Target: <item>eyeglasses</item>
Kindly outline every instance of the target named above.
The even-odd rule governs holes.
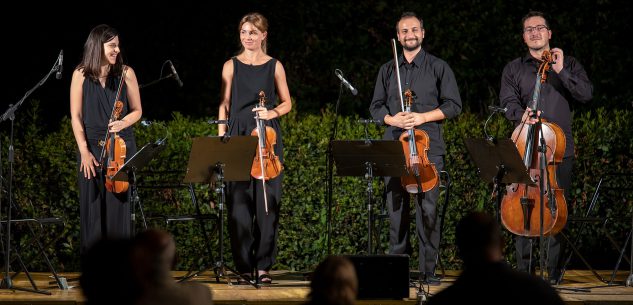
[[[548,30],[549,29],[547,26],[543,25],[538,25],[534,27],[532,27],[532,26],[524,28],[524,33],[528,33],[529,34],[535,32],[535,31],[540,32],[541,32],[546,29]]]

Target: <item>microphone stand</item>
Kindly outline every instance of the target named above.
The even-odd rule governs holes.
[[[28,90],[22,98],[15,104],[8,105],[9,107],[0,118],[0,122],[3,122],[7,120],[11,121],[8,156],[9,169],[8,176],[8,199],[7,212],[6,239],[4,247],[5,269],[4,277],[0,284],[0,288],[28,291],[38,293],[50,295],[50,292],[37,289],[34,282],[30,281],[35,289],[29,289],[14,287],[11,278],[9,274],[10,270],[10,254],[11,230],[13,199],[13,190],[12,186],[14,169],[14,128],[15,112],[33,92],[44,84],[53,73],[59,71],[61,68],[58,57],[53,66],[43,79],[38,82],[32,89]],[[2,183],[0,183],[0,192],[1,194]],[[2,206],[0,200],[0,211]],[[0,176],[0,182],[3,180]],[[0,224],[0,233],[2,229]]]
[[[327,228],[327,254],[330,255],[331,253],[331,236],[332,226],[331,222],[332,208],[332,196],[333,188],[332,184],[333,178],[333,164],[332,147],[332,143],[336,137],[338,121],[338,112],[340,101],[342,95],[343,89],[343,83],[341,80],[338,97],[336,102],[333,126],[331,130],[330,137],[328,141],[328,146],[326,154],[326,188],[327,192],[326,196],[327,204],[327,218],[326,222]]]

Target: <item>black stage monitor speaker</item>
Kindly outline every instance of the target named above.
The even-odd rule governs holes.
[[[358,295],[358,299],[401,299],[409,297],[409,255],[352,255],[347,257],[353,262],[357,274],[359,287]]]

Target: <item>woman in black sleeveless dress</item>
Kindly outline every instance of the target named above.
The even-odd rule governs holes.
[[[228,60],[223,66],[222,77],[221,102],[219,109],[219,120],[228,119],[228,125],[219,125],[219,135],[250,135],[256,125],[255,119],[256,114],[275,130],[277,135],[275,153],[283,163],[283,147],[279,117],[289,112],[292,106],[284,68],[280,62],[266,54],[266,43],[268,23],[265,17],[258,13],[251,13],[242,18],[238,27],[242,48],[238,55]],[[228,224],[232,251],[237,271],[243,274],[249,274],[257,268],[257,277],[262,284],[268,284],[272,282],[269,272],[275,261],[280,202],[283,171],[278,177],[266,181],[266,191],[268,202],[268,214],[266,214],[261,180],[252,179],[246,182],[232,182],[227,184]],[[259,91],[264,91],[269,103],[275,103],[279,97],[279,102],[276,106],[268,104],[264,107],[258,107]]]
[[[85,43],[82,61],[74,71],[70,91],[70,104],[72,128],[78,147],[78,180],[80,199],[80,214],[81,248],[83,253],[100,238],[130,237],[130,206],[128,202],[129,193],[114,194],[106,191],[104,185],[104,177],[99,174],[99,164],[102,147],[100,142],[104,140],[107,131],[116,132],[124,139],[127,147],[126,155],[128,160],[136,151],[136,147],[132,125],[140,119],[142,111],[138,82],[134,71],[131,67],[123,65],[123,60],[120,53],[118,32],[107,25],[99,25],[92,29]],[[119,120],[108,124],[115,100],[123,68],[127,68],[125,79],[120,98],[124,106]]]

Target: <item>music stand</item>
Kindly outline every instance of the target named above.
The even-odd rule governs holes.
[[[220,277],[224,277],[224,269],[227,269],[248,282],[256,288],[260,288],[259,282],[247,280],[239,273],[225,264],[223,255],[224,231],[223,215],[225,200],[225,181],[249,181],[252,161],[255,156],[258,139],[253,136],[224,136],[220,137],[199,137],[193,138],[191,151],[184,182],[189,183],[209,183],[212,187],[215,182],[215,191],[218,195],[219,221],[219,260],[215,262],[213,267],[218,283]],[[190,278],[205,270],[205,268],[190,276]]]
[[[132,208],[131,217],[132,223],[131,234],[134,235],[136,220],[135,212],[135,207],[138,206],[141,213],[144,228],[147,229],[147,225],[142,205],[140,202],[136,185],[136,172],[147,165],[157,155],[165,148],[165,138],[164,138],[153,143],[148,143],[139,150],[116,172],[114,176],[110,177],[113,181],[129,181],[131,190],[131,197],[132,201],[131,210]]]
[[[336,165],[338,176],[364,176],[367,183],[366,191],[367,195],[368,225],[368,254],[372,254],[372,236],[373,216],[372,212],[373,190],[373,176],[384,176],[399,177],[406,174],[406,165],[402,143],[396,140],[336,140],[332,142],[333,158]]]
[[[535,185],[528,173],[527,169],[523,162],[515,145],[510,139],[499,139],[491,141],[484,139],[465,138],[465,144],[470,156],[477,167],[479,176],[486,182],[492,182],[494,185],[494,191],[496,198],[496,205],[495,210],[497,221],[500,221],[500,209],[502,198],[501,194],[504,189],[506,184],[517,183]]]

